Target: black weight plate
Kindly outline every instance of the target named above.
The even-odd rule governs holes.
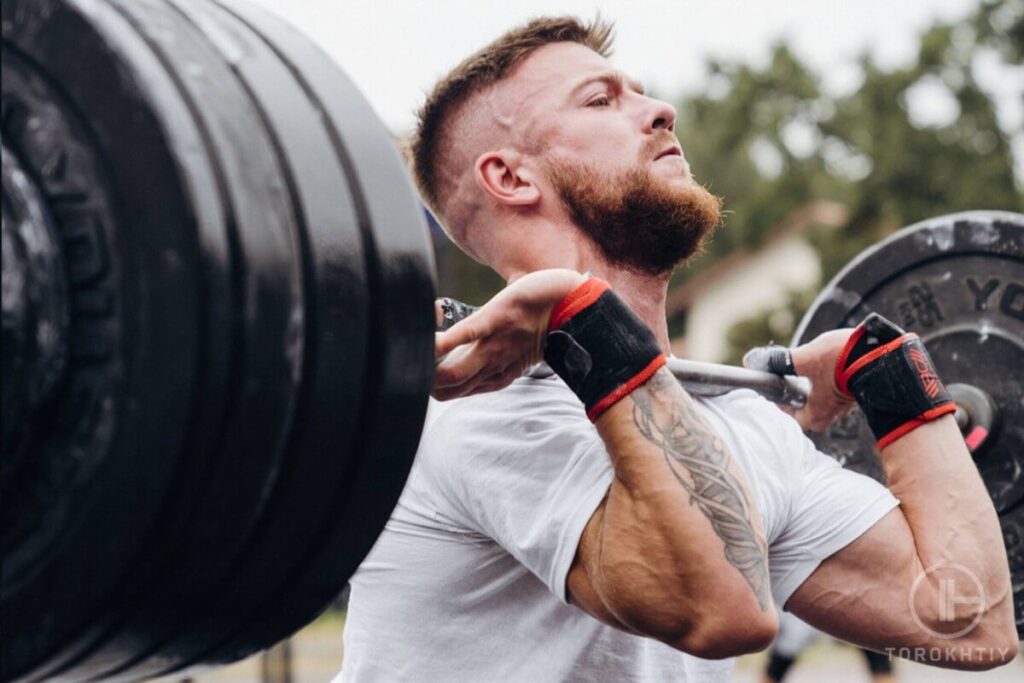
[[[45,406],[63,380],[67,364],[69,313],[68,287],[59,236],[40,191],[18,160],[16,154],[4,145],[2,149],[3,285],[3,346],[2,455],[0,461],[0,496],[14,487],[18,467],[31,449],[34,415],[45,411]]]
[[[332,61],[306,39],[268,13],[247,3],[220,2],[258,32],[288,65],[322,109],[329,124],[361,212],[372,282],[370,346],[377,354],[367,366],[367,398],[360,415],[361,428],[353,447],[358,460],[345,479],[346,490],[333,501],[324,527],[311,532],[308,552],[296,566],[300,569],[283,581],[279,593],[264,600],[246,628],[222,647],[201,657],[204,662],[232,662],[288,635],[313,619],[326,605],[315,586],[338,586],[339,578],[350,576],[379,535],[402,489],[417,446],[433,372],[433,262],[424,218],[401,160],[387,132],[365,100]],[[287,519],[276,519],[283,529],[289,528]]]
[[[937,218],[904,229],[858,256],[826,287],[805,316],[795,336],[794,344],[806,342],[826,330],[855,325],[870,312],[878,312],[922,337],[945,383],[969,383],[990,393],[997,407],[999,426],[974,457],[998,511],[1011,509],[1024,499],[1024,385],[1020,370],[1024,365],[1024,214],[976,211]],[[881,478],[870,432],[859,410],[823,434],[813,436],[821,449],[836,456],[848,467]]]
[[[231,390],[223,419],[207,442],[189,444],[172,507],[150,534],[159,541],[148,556],[132,570],[123,585],[119,603],[95,619],[85,637],[48,662],[44,672],[75,678],[97,675],[136,656],[139,648],[153,648],[175,624],[180,624],[235,571],[239,549],[258,529],[257,520],[273,492],[303,370],[305,319],[298,227],[272,139],[264,130],[260,113],[214,49],[178,12],[163,2],[132,2],[90,6],[90,20],[114,43],[141,39],[173,82],[169,86],[186,103],[215,169],[215,183],[224,201],[224,216],[240,263],[232,312],[211,323],[235,330],[235,354],[227,365]],[[135,63],[128,63],[127,73],[142,80]]]
[[[362,396],[368,300],[362,244],[355,208],[347,195],[348,181],[318,110],[288,69],[254,33],[211,3],[170,3],[199,30],[234,72],[258,110],[282,160],[290,195],[304,235],[307,264],[306,336],[303,384],[294,429],[276,486],[257,531],[251,536],[230,579],[190,608],[189,619],[162,638],[155,649],[137,637],[140,629],[127,629],[121,638],[120,650],[137,652],[128,664],[117,668],[117,676],[135,679],[177,664],[237,630],[255,604],[274,591],[302,558],[312,538],[295,529],[317,529],[324,523],[344,479]],[[324,605],[333,598],[347,579],[341,575],[331,583],[305,587]]]
[[[61,239],[69,288],[69,363],[64,381],[44,415],[30,457],[18,473],[18,485],[5,493],[2,514],[3,571],[0,575],[0,611],[4,618],[2,678],[8,680],[29,674],[108,609],[130,566],[150,543],[147,534],[168,496],[183,438],[196,377],[199,298],[199,259],[192,214],[165,208],[189,206],[175,174],[176,162],[163,144],[150,108],[138,99],[136,86],[124,83],[104,41],[67,4],[4,0],[3,7],[3,134],[41,190]],[[152,315],[175,310],[176,316]]]
[[[987,392],[996,406],[996,424],[982,446],[972,454],[999,515],[1024,506],[1024,338],[1024,215],[1009,212],[971,211],[927,220],[901,230],[858,256],[834,278],[808,310],[793,340],[794,345],[805,343],[826,330],[854,326],[870,312],[880,313],[923,339],[944,382],[969,384]],[[855,411],[823,433],[810,435],[819,448],[851,469],[885,480],[871,433],[860,411]],[[1022,599],[1024,576],[1016,574],[1016,599]]]
[[[1009,562],[1017,631],[1019,639],[1024,641],[1024,504],[999,517]]]
[[[186,167],[205,155],[212,167],[185,178],[154,178],[121,188],[121,193],[147,194],[162,212],[188,214],[198,210],[183,199],[162,206],[153,188],[163,182],[191,183],[188,189],[202,195],[204,184],[223,197],[206,201],[217,213],[200,237],[211,278],[197,276],[184,287],[153,285],[166,305],[147,300],[141,313],[175,325],[180,310],[174,304],[186,288],[201,292],[208,307],[204,326],[177,344],[187,348],[213,340],[232,356],[205,358],[198,381],[188,388],[198,391],[194,429],[173,430],[188,437],[179,451],[185,459],[176,474],[163,517],[139,536],[154,541],[143,562],[132,563],[119,585],[120,593],[70,642],[64,643],[33,676],[48,675],[72,665],[66,676],[92,675],[101,658],[87,655],[129,617],[146,624],[174,621],[205,583],[226,569],[231,553],[245,540],[271,491],[301,369],[302,308],[297,235],[270,139],[262,133],[257,113],[246,109],[243,89],[222,81],[200,51],[179,65],[187,74],[168,66],[167,55],[142,42],[137,32],[107,5],[92,3],[64,3],[59,9],[87,16],[90,31],[101,34],[102,56],[116,62],[118,84],[136,98],[142,95],[153,104],[146,133],[157,140],[162,130],[171,138],[170,149],[157,151]],[[229,235],[230,247],[244,264],[231,272],[230,289],[220,290],[226,253],[222,236],[224,225],[239,229]],[[100,101],[86,116],[93,126],[109,125],[118,102]],[[158,356],[165,374],[175,374],[184,349],[171,347]],[[139,599],[152,591],[163,592],[169,612],[146,612],[155,604]],[[189,408],[189,394],[153,408],[176,411]],[[173,24],[161,26],[163,39],[184,41]],[[231,389],[226,408],[214,402],[222,388],[221,377]],[[103,96],[103,84],[87,82],[96,99]],[[105,663],[115,664],[113,652],[101,652]],[[155,432],[172,426],[154,418]],[[196,236],[196,226],[178,231]],[[78,35],[64,44],[81,45]],[[70,75],[56,72],[62,84]],[[185,524],[189,512],[197,522]],[[114,165],[124,160],[112,153]],[[176,441],[162,432],[164,442]],[[138,473],[135,486],[146,478]]]

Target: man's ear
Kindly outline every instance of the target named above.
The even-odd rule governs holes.
[[[540,192],[534,178],[532,169],[522,163],[522,158],[516,153],[508,150],[487,152],[478,157],[475,166],[475,177],[477,184],[502,205],[523,206],[537,203],[540,198]]]

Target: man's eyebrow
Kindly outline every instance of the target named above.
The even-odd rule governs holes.
[[[596,82],[603,82],[620,92],[627,87],[637,93],[643,95],[645,91],[641,83],[618,72],[606,72],[585,79],[574,87],[570,92],[570,98],[589,85]]]

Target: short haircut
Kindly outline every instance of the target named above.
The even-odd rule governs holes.
[[[533,52],[544,45],[560,42],[580,43],[605,57],[610,55],[614,26],[598,17],[586,25],[573,16],[534,19],[509,31],[462,62],[436,84],[417,113],[417,126],[409,141],[407,150],[415,182],[423,199],[447,231],[445,199],[438,169],[447,161],[450,142],[447,138],[455,114],[473,95],[506,78],[514,67]]]

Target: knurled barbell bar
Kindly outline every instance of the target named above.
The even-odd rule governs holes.
[[[336,595],[374,542],[402,489],[421,430],[433,369],[433,264],[422,212],[388,133],[344,73],[308,41],[267,12],[236,0],[4,0],[2,28],[3,258],[3,406],[0,612],[3,680],[137,678],[237,660],[282,639],[313,619]],[[947,382],[966,384],[960,419],[974,436],[974,454],[1003,521],[1016,585],[1024,585],[1020,456],[1024,216],[975,211],[909,229],[856,260],[825,292],[800,329],[797,341],[875,310],[922,334]],[[799,394],[799,384],[760,372],[673,362],[678,376],[706,393],[753,385],[777,400]],[[853,422],[826,434],[823,446],[857,469],[870,470],[871,443]]]

